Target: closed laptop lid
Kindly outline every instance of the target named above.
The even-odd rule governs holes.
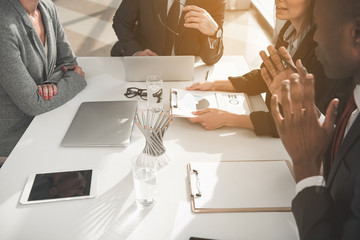
[[[104,101],[102,102],[83,102],[80,106],[63,140],[61,144],[63,146],[126,146],[130,141],[131,133],[133,126],[133,122],[137,107],[137,101]]]
[[[161,75],[164,81],[194,81],[194,66],[195,56],[131,56],[129,57],[123,57],[123,59],[126,75],[126,81],[146,81],[146,76],[151,75]]]

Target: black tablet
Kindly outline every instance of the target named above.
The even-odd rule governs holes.
[[[47,202],[53,202],[63,200],[67,200],[91,198],[96,197],[96,188],[98,176],[97,171],[91,169],[89,170],[84,170],[68,171],[33,174],[29,176],[20,199],[20,204],[27,204]]]

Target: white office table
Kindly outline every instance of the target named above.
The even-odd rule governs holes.
[[[175,119],[165,135],[165,146],[173,162],[158,171],[158,200],[155,206],[151,209],[141,211],[136,208],[131,169],[131,160],[142,151],[145,141],[138,129],[134,126],[131,143],[128,147],[117,147],[69,148],[61,147],[60,143],[81,102],[88,101],[100,101],[126,99],[124,95],[126,88],[131,86],[144,87],[145,83],[129,83],[125,81],[125,74],[121,58],[79,58],[78,61],[87,75],[88,86],[72,100],[57,109],[40,115],[35,118],[0,171],[0,240],[47,240],[126,239],[185,239],[194,236],[218,239],[246,239],[287,240],[298,239],[297,229],[292,213],[237,213],[193,214],[190,208],[186,166],[189,161],[202,161],[276,159],[290,159],[282,145],[280,140],[267,137],[257,137],[252,131],[241,129],[227,128],[211,131],[207,131],[199,125],[191,124],[185,119]],[[19,199],[25,183],[31,173],[84,169],[99,169],[98,196],[93,199],[66,201],[51,203],[24,205],[19,204]],[[241,74],[249,70],[242,56],[224,56],[220,62],[214,66],[197,66],[195,73],[196,81],[204,80],[207,68],[211,69],[210,79],[226,78],[229,74]],[[164,88],[189,86],[193,82],[166,82]],[[138,97],[139,109],[147,104]]]

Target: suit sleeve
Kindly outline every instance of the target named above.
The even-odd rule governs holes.
[[[292,203],[292,210],[298,227],[300,238],[303,240],[347,240],[360,239],[360,178],[358,175],[354,189],[354,194],[350,202],[350,217],[344,221],[339,217],[339,211],[344,211],[343,209],[339,209],[335,206],[334,201],[327,187],[309,187],[300,192],[294,199]],[[340,198],[336,201],[342,201]]]
[[[218,40],[216,44],[214,49],[211,49],[208,41],[208,37],[204,35],[203,36],[202,45],[200,53],[200,56],[204,63],[208,65],[212,65],[219,61],[223,54],[224,49],[223,42],[223,36],[219,39]],[[209,12],[209,13],[215,21],[221,28],[223,27],[225,12],[225,0],[216,0],[215,5],[212,11]]]
[[[120,48],[122,49],[123,55],[130,56],[139,51],[144,50],[140,43],[136,40],[134,31],[135,29],[136,23],[138,19],[138,0],[123,0],[115,14],[113,21],[113,28],[119,40]]]

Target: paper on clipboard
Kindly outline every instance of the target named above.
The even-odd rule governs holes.
[[[291,211],[291,202],[295,194],[295,188],[296,184],[292,172],[290,163],[284,160],[268,161],[246,161],[212,162],[192,162],[188,164],[188,170],[190,189],[192,211],[197,213],[208,212],[276,212]]]
[[[183,89],[171,88],[171,107],[172,113],[174,117],[195,117],[191,112],[201,110],[207,108],[215,108],[231,112],[237,114],[250,114],[250,110],[247,99],[247,95],[243,93],[238,93],[207,91],[190,91]]]

